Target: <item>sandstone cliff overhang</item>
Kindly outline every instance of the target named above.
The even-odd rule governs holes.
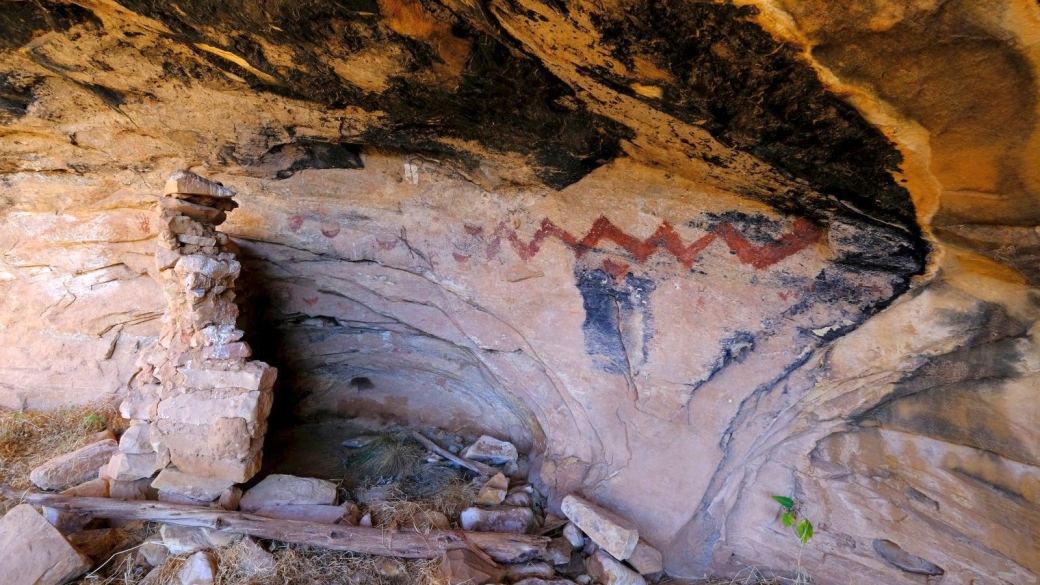
[[[796,46],[778,40],[758,22],[759,8],[707,2],[633,2],[618,6],[507,3],[482,5],[361,0],[356,2],[321,1],[264,6],[203,0],[184,3],[14,3],[0,24],[8,66],[2,74],[4,125],[13,130],[52,109],[103,110],[118,125],[145,129],[155,141],[136,157],[147,161],[180,156],[191,162],[236,167],[253,176],[282,179],[305,168],[356,168],[360,148],[410,153],[443,162],[482,186],[521,181],[561,189],[617,157],[628,155],[822,223],[835,215],[896,231],[892,254],[905,257],[899,270],[908,276],[922,270],[925,251],[910,195],[896,177],[903,156],[889,139],[825,85]],[[33,160],[4,159],[5,170],[90,172],[127,163],[87,154],[90,139],[70,128],[34,146]],[[183,108],[225,112],[219,119],[176,116],[169,111]]]
[[[941,568],[950,580],[1034,582],[1038,571],[1037,321],[1040,187],[1037,72],[1040,54],[1040,9],[1033,0],[947,1],[914,3],[757,0],[748,2],[354,1],[264,2],[84,0],[76,2],[7,2],[0,14],[0,340],[0,406],[35,409],[126,393],[139,350],[155,340],[165,303],[153,277],[154,196],[172,171],[186,167],[233,187],[241,196],[225,232],[242,246],[244,322],[256,356],[280,368],[275,417],[308,421],[369,416],[496,434],[542,456],[533,472],[556,502],[575,489],[635,520],[674,574],[733,573],[746,564],[794,565],[798,553],[778,524],[770,492],[795,494],[821,530],[803,560],[821,580],[915,583],[898,553]]]

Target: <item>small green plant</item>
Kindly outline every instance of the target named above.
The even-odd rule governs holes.
[[[781,507],[781,523],[786,527],[793,527],[795,534],[799,541],[800,545],[798,553],[795,584],[811,583],[811,579],[807,572],[801,567],[801,560],[803,548],[814,535],[814,526],[808,518],[800,517],[795,500],[785,496],[773,495],[772,497]]]
[[[80,429],[85,432],[100,432],[106,428],[107,421],[105,415],[94,412],[89,412],[84,416],[80,422]]]
[[[773,499],[781,505],[782,509],[781,521],[784,526],[789,527],[794,526],[795,533],[802,545],[806,544],[812,537],[814,533],[814,529],[813,525],[809,519],[805,518],[798,520],[795,501],[791,498],[783,496],[773,495]]]

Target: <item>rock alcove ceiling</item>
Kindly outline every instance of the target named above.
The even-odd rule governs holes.
[[[139,353],[157,337],[165,304],[155,268],[156,198],[171,171],[187,168],[235,189],[240,206],[222,228],[240,247],[242,325],[257,357],[279,368],[274,417],[286,421],[364,420],[428,425],[494,434],[537,454],[532,476],[556,503],[575,490],[632,518],[675,576],[732,574],[747,565],[794,567],[799,550],[777,521],[773,493],[792,494],[819,528],[800,561],[823,583],[925,583],[904,561],[916,556],[942,569],[941,583],[1036,583],[1040,572],[1040,416],[1034,324],[1039,317],[1040,177],[1036,73],[1040,59],[1040,7],[1033,1],[751,1],[747,2],[464,0],[254,2],[91,0],[68,2],[4,0],[0,12],[0,403],[10,409],[45,409],[125,394]]]

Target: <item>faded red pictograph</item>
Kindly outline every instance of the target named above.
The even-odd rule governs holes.
[[[666,220],[649,238],[641,239],[630,235],[615,225],[606,216],[600,216],[585,236],[579,239],[545,217],[530,241],[524,242],[513,229],[501,222],[487,244],[488,259],[498,254],[503,239],[509,242],[519,257],[526,261],[537,255],[543,242],[550,238],[554,238],[571,248],[578,259],[605,240],[613,242],[628,252],[636,262],[643,263],[658,251],[670,252],[685,268],[691,268],[702,251],[717,240],[722,240],[740,262],[760,269],[768,267],[816,243],[822,235],[822,230],[812,222],[801,218],[794,220],[790,231],[771,241],[761,245],[754,244],[737,231],[730,222],[721,222],[708,233],[687,245],[675,229]]]

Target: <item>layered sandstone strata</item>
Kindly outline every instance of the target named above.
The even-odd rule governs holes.
[[[234,283],[241,270],[228,237],[215,229],[237,205],[229,188],[181,170],[169,178],[159,208],[161,222],[155,259],[167,306],[157,343],[140,354],[139,368],[120,412],[132,421],[130,429],[122,436],[119,453],[110,461],[108,472],[116,480],[130,480],[148,477],[171,463],[185,474],[231,482],[244,482],[259,470],[263,438],[277,370],[262,362],[248,360],[252,352],[236,325],[239,309],[235,302]]]

